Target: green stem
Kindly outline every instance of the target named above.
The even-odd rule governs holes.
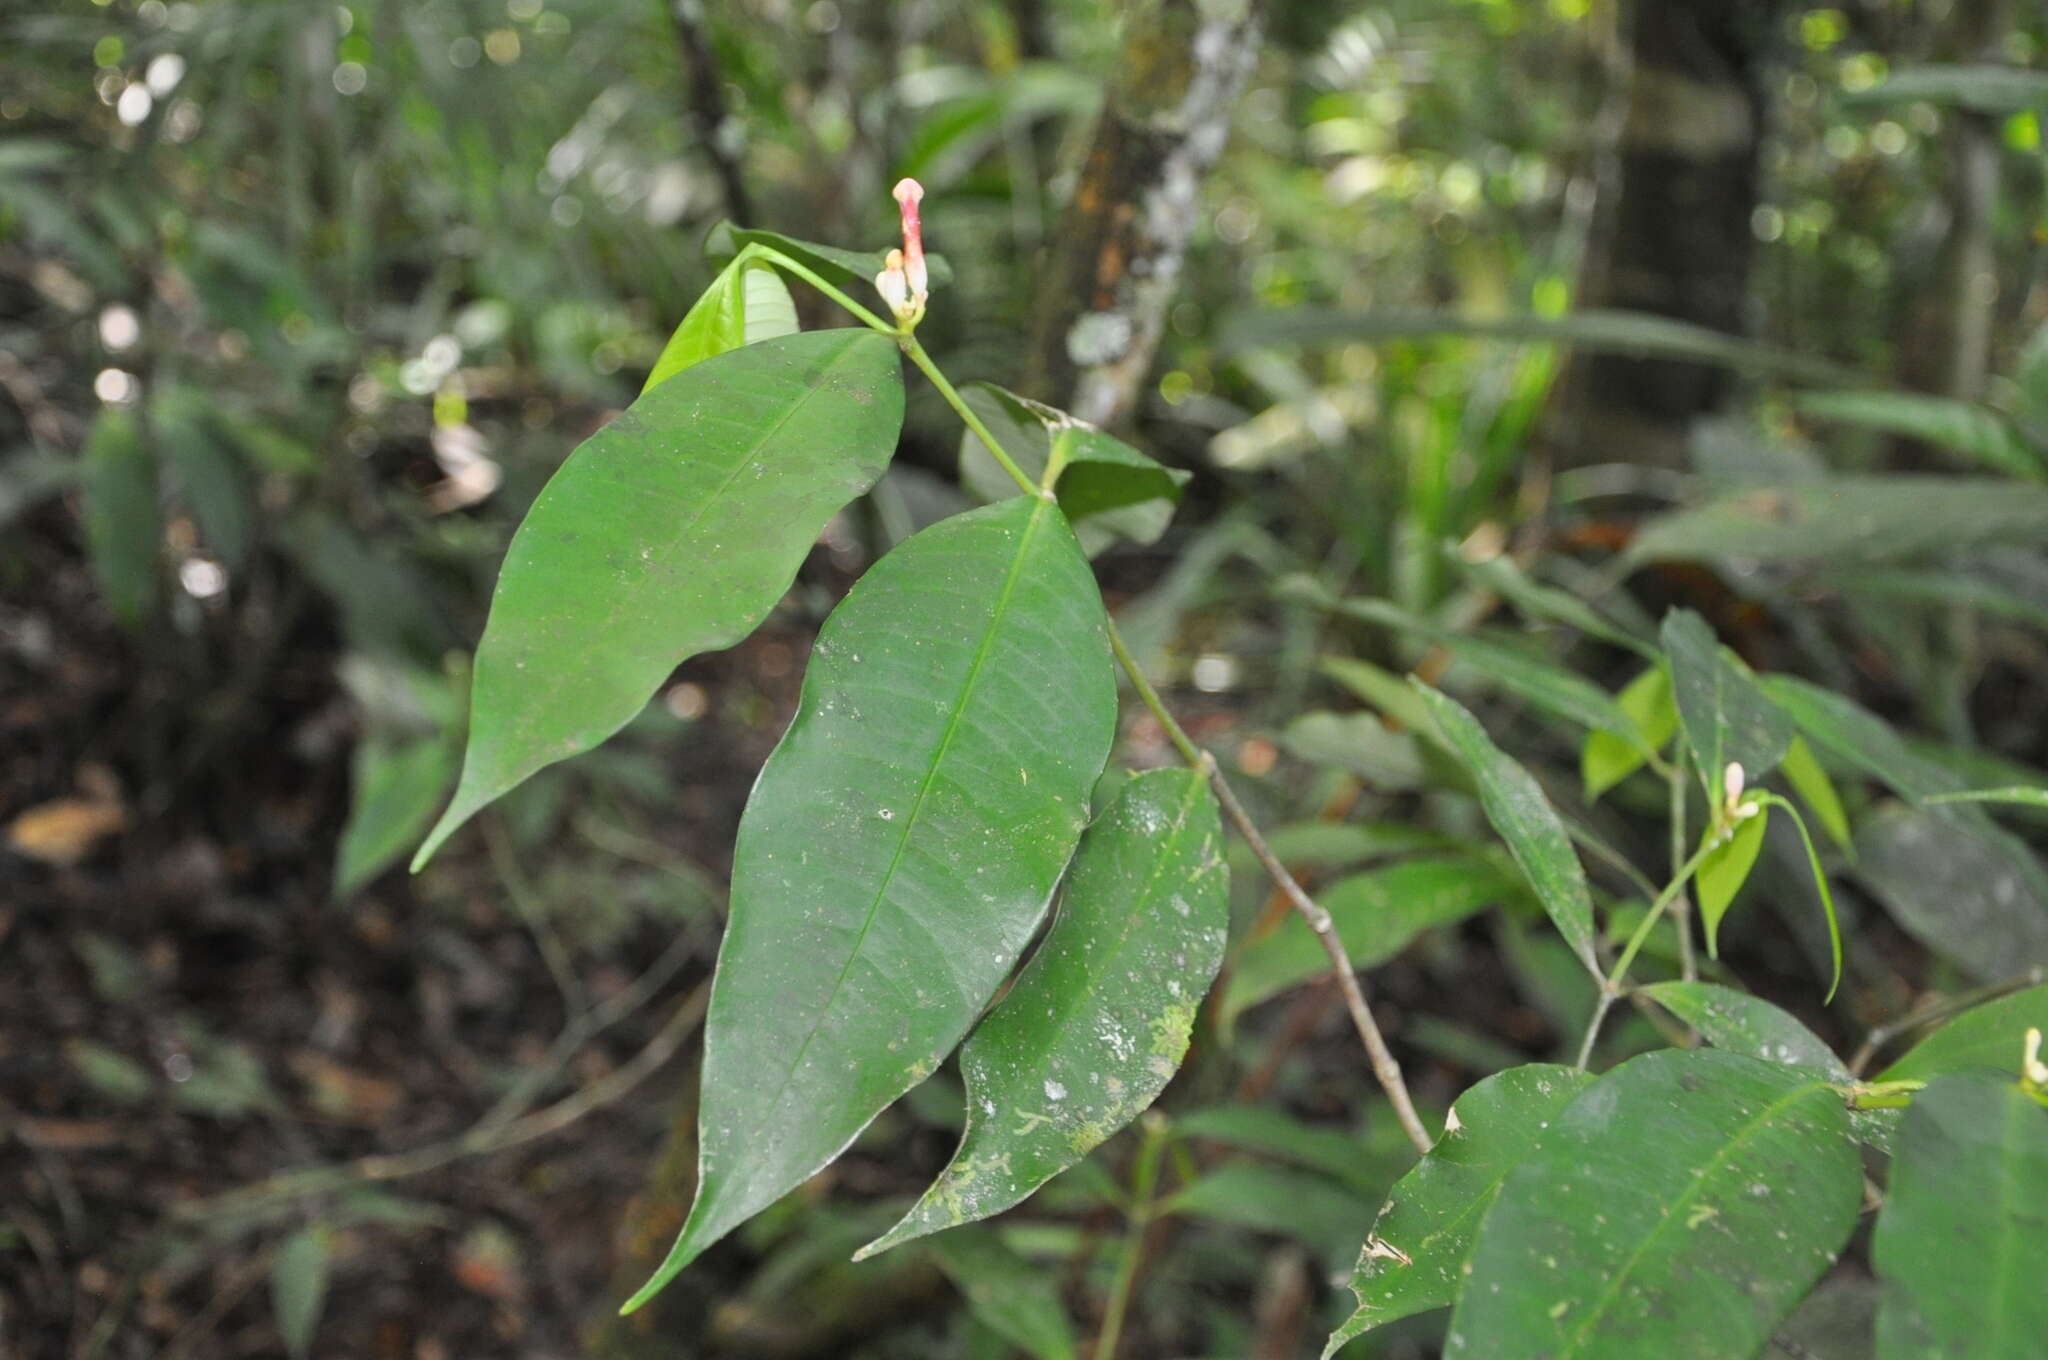
[[[1117,1274],[1092,1353],[1092,1360],[1113,1360],[1142,1261],[1144,1240],[1154,1219],[1154,1198],[1161,1158],[1167,1141],[1165,1120],[1155,1116],[1147,1116],[1142,1122],[1143,1135],[1134,1170],[1128,1223]]]
[[[897,336],[903,351],[934,385],[942,397],[985,446],[1000,465],[1026,494],[1039,495],[1041,488],[1027,476],[939,369],[913,334],[890,328],[890,333]]]
[[[1670,789],[1670,867],[1674,875],[1679,872],[1685,853],[1686,792],[1684,745],[1679,741],[1674,762],[1667,771]],[[1691,982],[1697,979],[1697,965],[1691,931],[1691,900],[1682,892],[1674,901],[1673,914],[1679,940],[1682,980]]]
[[[1175,748],[1190,766],[1202,768],[1205,754],[1195,744],[1165,705],[1125,642],[1113,619],[1106,616],[1108,635],[1115,656],[1125,671],[1138,695],[1162,726]]]
[[[743,248],[736,261],[748,258],[762,259],[799,277],[872,329],[897,339],[905,335],[901,328],[886,322],[805,265],[774,248],[754,243]]]
[[[1629,968],[1648,938],[1658,919],[1677,897],[1716,843],[1711,839],[1684,863],[1654,901],[1629,939],[1606,978],[1595,1011],[1588,1024],[1577,1058],[1576,1066],[1582,1071],[1587,1068],[1600,1030],[1615,1000],[1625,994],[1623,985]]]

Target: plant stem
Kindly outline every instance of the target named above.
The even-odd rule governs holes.
[[[1206,755],[1192,740],[1168,709],[1142,669],[1117,628],[1113,619],[1108,619],[1108,635],[1114,654],[1130,679],[1138,695],[1162,726],[1169,739],[1186,763],[1200,769]]]
[[[2022,973],[1992,984],[1955,995],[1915,1009],[1912,1013],[1872,1029],[1847,1066],[1852,1073],[1860,1077],[1880,1050],[1901,1035],[2027,987],[2038,985],[2044,980],[2044,969],[2037,966]]]
[[[984,445],[996,460],[1026,494],[1040,495],[1040,488],[1021,469],[939,369],[913,334],[891,328],[890,333],[897,336],[904,353],[930,380],[943,398]]]
[[[1589,1021],[1576,1063],[1579,1070],[1585,1070],[1601,1027],[1614,1002],[1624,994],[1624,983],[1629,967],[1647,939],[1658,919],[1677,897],[1708,854],[1719,844],[1710,838],[1694,855],[1681,866],[1658,896],[1628,940],[1607,977],[1594,1013]]]
[[[1143,1137],[1135,1163],[1126,1234],[1115,1280],[1092,1353],[1092,1360],[1112,1360],[1117,1348],[1143,1256],[1144,1241],[1154,1219],[1154,1196],[1162,1154],[1167,1142],[1165,1120],[1150,1114],[1142,1122]]]
[[[744,247],[736,259],[757,258],[767,261],[799,277],[872,329],[892,337],[900,337],[906,335],[901,329],[884,321],[873,312],[850,298],[847,294],[798,261],[774,248],[754,243]]]
[[[1680,742],[1675,761],[1669,768],[1670,800],[1670,865],[1673,876],[1679,874],[1685,855],[1686,788],[1684,747]],[[1678,933],[1682,979],[1691,982],[1697,980],[1697,964],[1691,932],[1691,896],[1682,889],[1673,901],[1673,914]]]

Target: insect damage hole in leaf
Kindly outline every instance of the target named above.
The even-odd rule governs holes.
[[[1115,732],[1117,697],[1101,600],[1072,531],[1054,503],[1020,497],[946,520],[908,539],[862,578],[822,628],[794,721],[761,773],[741,821],[732,877],[731,910],[706,1024],[697,1201],[668,1259],[625,1309],[635,1309],[713,1242],[831,1162],[883,1108],[931,1073],[968,1030],[1034,933],[1077,841]]]
[[[458,792],[414,859],[415,870],[471,815],[545,766],[591,749],[631,721],[672,667],[693,654],[731,645],[751,632],[782,596],[831,515],[872,485],[890,459],[901,424],[904,389],[895,345],[882,334],[851,328],[786,335],[708,358],[660,383],[575,451],[540,494],[507,552],[475,663],[469,742]]]

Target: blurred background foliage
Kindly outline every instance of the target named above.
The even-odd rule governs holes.
[[[1240,874],[1241,966],[1157,1126],[1119,1139],[995,1229],[853,1267],[844,1258],[946,1155],[960,1106],[947,1074],[882,1121],[844,1163],[716,1252],[631,1325],[599,1321],[679,1221],[690,1163],[686,1061],[531,1147],[489,1135],[631,1071],[708,973],[737,808],[793,703],[809,633],[847,583],[893,542],[959,504],[951,417],[916,388],[898,466],[837,524],[762,635],[684,668],[622,741],[535,780],[416,881],[394,872],[453,783],[471,643],[510,529],[567,450],[626,403],[713,267],[700,247],[720,219],[867,250],[892,235],[896,177],[925,183],[927,236],[954,266],[924,333],[950,374],[1014,384],[1042,357],[1045,271],[1108,84],[1130,65],[1112,15],[1075,0],[614,2],[596,0],[67,0],[0,10],[0,960],[0,1105],[13,1151],[0,1193],[0,1334],[27,1354],[1060,1355],[1091,1328],[1120,1257],[1131,1159],[1171,1153],[1123,1354],[1310,1354],[1343,1304],[1330,1285],[1406,1158],[1327,988],[1304,980],[1256,879]],[[1383,679],[1411,666],[1480,698],[1501,742],[1574,786],[1579,738],[1546,683],[1565,665],[1610,691],[1634,674],[1626,645],[1669,603],[1698,607],[1757,668],[1797,672],[1893,720],[1929,767],[2010,784],[2048,765],[2048,275],[2048,14],[2024,0],[1762,0],[1746,6],[1618,0],[1274,1],[1132,422],[1140,445],[1196,475],[1169,536],[1101,559],[1105,592],[1139,650],[1238,769],[1292,861],[1327,882],[1372,860],[1414,854],[1346,896],[1423,903],[1412,926],[1357,941],[1419,1095],[1438,1110],[1477,1076],[1572,1044],[1592,999],[1478,835],[1472,803],[1404,728]],[[1992,848],[1856,789],[1851,986],[1823,1013],[1813,977],[1825,947],[1795,904],[1732,947],[1737,972],[1838,1039],[2000,970],[2048,962],[2037,818]],[[1582,816],[1587,838],[1658,864],[1662,793],[1626,784]],[[484,1146],[388,1177],[346,1158],[440,1146],[481,1128]],[[1359,1342],[1357,1354],[1431,1354],[1428,1319]],[[1163,760],[1162,734],[1134,719],[1125,763]],[[265,1178],[319,1163],[355,1168],[317,1183]],[[806,325],[834,319],[798,289]]]

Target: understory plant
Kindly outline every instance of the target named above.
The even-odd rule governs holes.
[[[1641,671],[1619,694],[1476,639],[1435,638],[1541,711],[1582,726],[1586,795],[1661,783],[1670,823],[1671,863],[1649,876],[1557,808],[1546,788],[1443,689],[1350,660],[1333,669],[1446,790],[1475,799],[1507,850],[1464,856],[1486,888],[1448,896],[1422,878],[1351,903],[1344,922],[1307,893],[1149,681],[1105,609],[1088,559],[1108,543],[1158,539],[1186,477],[1063,412],[987,384],[955,388],[916,337],[941,268],[922,251],[916,183],[902,182],[903,246],[868,255],[732,228],[713,238],[729,261],[681,323],[636,402],[566,460],[510,544],[474,667],[469,737],[460,784],[414,867],[470,817],[544,767],[598,746],[632,719],[680,661],[750,634],[783,596],[827,522],[883,475],[900,436],[906,358],[964,423],[960,481],[983,505],[924,528],[879,560],[822,625],[792,723],[760,773],[739,826],[726,931],[705,1026],[696,1201],[667,1260],[625,1307],[637,1309],[709,1247],[828,1166],[876,1116],[958,1053],[966,1098],[960,1147],[929,1188],[857,1253],[864,1257],[1010,1210],[1141,1116],[1174,1078],[1229,944],[1226,821],[1301,920],[1284,945],[1245,950],[1231,985],[1275,992],[1315,971],[1333,972],[1376,1077],[1418,1157],[1374,1221],[1355,1224],[1357,1307],[1325,1351],[1414,1313],[1449,1307],[1448,1356],[1757,1355],[1829,1269],[1874,1204],[1882,1354],[2016,1356],[2048,1342],[2048,1216],[2048,1073],[2038,1054],[2048,987],[1989,989],[1892,1064],[1870,1074],[1876,1049],[1844,1059],[1789,1014],[1730,985],[1718,947],[1772,824],[1795,831],[1828,947],[1825,993],[1843,973],[1829,862],[1853,843],[1833,770],[1884,786],[1937,826],[1974,838],[2037,887],[2041,866],[1980,804],[2048,805],[2041,788],[1973,789],[1846,699],[1789,677],[1757,677],[1686,609],[1645,635],[1499,560],[1475,568],[1516,605],[1640,655]],[[1471,1088],[1431,1128],[1379,1032],[1356,972],[1376,946],[1509,897],[1541,913],[1595,989],[1575,1062],[1514,1065]],[[1185,764],[1126,776],[1108,769],[1118,728],[1120,668]],[[1593,1071],[1616,1006],[1645,1015],[1669,1044]],[[1134,1266],[1168,1140],[1149,1123],[1130,1190]],[[785,279],[813,287],[860,324],[801,331]],[[1387,602],[1334,599],[1303,585],[1300,597],[1368,622],[1430,632]],[[1121,1269],[1093,1353],[1114,1355],[1131,1287]],[[1072,1354],[1063,1321],[1005,1334],[1038,1355]],[[1629,888],[1596,896],[1581,851]],[[886,317],[849,294],[872,280]]]

